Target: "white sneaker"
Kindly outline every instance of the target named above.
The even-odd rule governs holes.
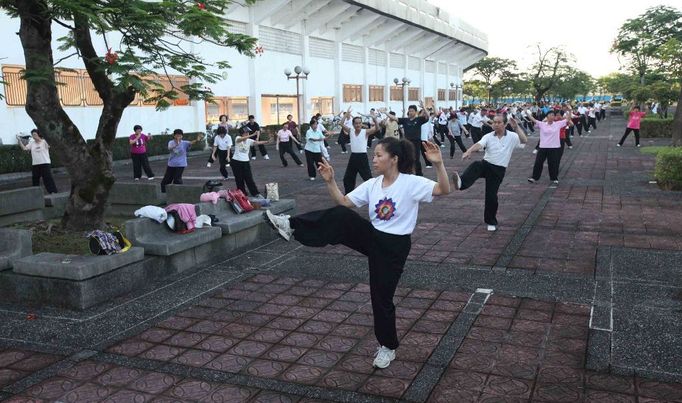
[[[495,225],[487,225],[487,231],[493,232],[497,229]]]
[[[289,241],[293,231],[290,226],[289,220],[290,216],[288,215],[274,215],[270,210],[266,210],[266,216],[271,224],[279,233],[286,241]]]
[[[573,146],[570,146],[567,148],[572,149],[573,149]]]
[[[430,169],[434,167],[431,165],[425,165],[427,166],[425,167]]]
[[[441,144],[440,147],[441,148],[445,148],[445,144]]]
[[[382,369],[387,368],[390,364],[395,358],[395,350],[392,350],[384,346],[382,346],[377,349],[373,363],[374,367]]]
[[[209,161],[206,165],[207,168],[210,168],[212,165]]]
[[[270,159],[269,155],[266,155],[263,157],[265,160],[269,160]]]
[[[153,180],[156,178],[152,176],[153,177],[148,177],[147,180]]]
[[[536,149],[535,148],[532,152],[532,154],[537,154],[538,150]]]
[[[252,159],[250,160],[256,160],[256,157],[254,156],[250,158]]]
[[[531,178],[527,178],[527,181],[530,183],[535,183],[536,181],[535,179]]]
[[[304,151],[303,150],[299,150],[299,153],[302,154],[303,154]]]
[[[134,178],[135,181],[139,181],[141,179],[139,178]]]
[[[551,182],[554,184],[557,185],[559,184],[559,181],[557,180],[555,180]]]
[[[314,181],[315,179],[315,177],[310,177],[309,179],[310,181]]]
[[[640,147],[640,144],[637,144],[636,147]]]
[[[458,173],[459,172],[455,171],[452,176],[452,180],[456,190],[460,190],[462,186],[462,183],[461,178]]]
[[[621,147],[621,144],[619,143],[618,142],[616,146],[618,147]]]

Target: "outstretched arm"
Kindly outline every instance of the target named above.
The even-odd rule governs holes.
[[[334,201],[338,204],[346,207],[351,208],[355,207],[354,203],[350,200],[347,196],[343,195],[334,179],[334,172],[333,168],[329,162],[324,158],[322,158],[322,162],[318,162],[318,171],[324,180],[327,186],[327,190]]]

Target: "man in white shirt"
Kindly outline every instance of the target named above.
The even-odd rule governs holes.
[[[478,143],[482,137],[482,126],[485,124],[489,124],[489,120],[487,116],[487,110],[482,108],[478,113],[474,115],[471,121],[471,135],[473,143]]]
[[[587,122],[587,115],[588,109],[581,103],[578,108],[578,112],[580,115],[580,125],[578,126],[579,136],[583,135],[582,134],[582,129],[585,129],[586,133],[590,133],[589,128]]]
[[[595,104],[590,103],[588,108],[587,109],[587,116],[588,120],[586,128],[587,129],[587,133],[590,133],[589,129],[592,127],[596,130],[597,129],[596,120],[596,111],[594,105]]]
[[[496,231],[498,223],[496,217],[498,206],[498,198],[497,193],[504,176],[512,154],[515,148],[521,148],[527,142],[527,138],[523,130],[513,118],[509,121],[515,132],[507,131],[505,118],[499,114],[493,118],[493,132],[488,133],[478,142],[471,147],[463,154],[462,159],[470,158],[471,154],[485,148],[485,153],[483,160],[474,162],[468,166],[461,176],[455,171],[452,177],[456,190],[465,190],[474,184],[477,179],[482,178],[486,179],[485,196],[484,219],[488,231]]]

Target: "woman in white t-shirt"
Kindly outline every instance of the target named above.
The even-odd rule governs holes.
[[[252,146],[260,145],[264,145],[268,143],[268,141],[256,141],[251,138],[252,134],[247,130],[240,136],[235,139],[235,150],[231,160],[231,166],[235,177],[236,187],[246,194],[247,194],[246,190],[247,186],[251,196],[257,197],[261,196],[255,183],[250,165],[249,152]]]
[[[228,128],[220,124],[216,130],[216,135],[213,139],[213,143],[211,159],[215,161],[217,155],[219,162],[219,169],[224,180],[230,179],[227,169],[230,164],[230,150],[233,145],[232,139],[228,132]]]
[[[30,151],[32,159],[32,186],[40,186],[40,178],[42,177],[44,186],[49,194],[58,193],[58,191],[51,173],[51,161],[49,153],[49,145],[42,137],[37,129],[32,129],[31,134],[33,141],[25,145],[21,141],[21,139],[17,135],[18,145],[25,151]]]
[[[317,163],[321,163],[325,137],[317,121],[314,117],[310,122],[310,127],[306,134],[306,144],[304,148],[305,152],[308,173],[310,181],[315,180]]]
[[[380,141],[374,149],[373,166],[377,176],[366,181],[344,197],[334,179],[334,170],[327,161],[320,162],[318,170],[326,183],[329,193],[338,206],[325,210],[315,211],[293,217],[283,215],[275,216],[267,210],[266,215],[281,236],[287,240],[292,236],[303,245],[317,247],[342,244],[363,254],[368,257],[370,284],[375,333],[380,345],[377,351],[373,366],[385,369],[395,357],[395,350],[399,344],[396,330],[393,297],[411,246],[411,235],[416,224],[419,202],[432,202],[433,196],[450,194],[450,187],[439,147],[429,142],[423,142],[427,156],[436,168],[438,182],[414,175],[415,155],[412,142],[386,137]],[[370,221],[363,218],[350,208],[368,206]]]
[[[276,136],[277,138],[276,148],[279,152],[279,154],[283,167],[287,167],[288,163],[284,156],[285,152],[289,154],[298,166],[302,167],[303,165],[301,161],[298,156],[294,153],[292,143],[293,142],[300,146],[299,142],[290,129],[290,121],[283,124],[282,129],[278,131]]]

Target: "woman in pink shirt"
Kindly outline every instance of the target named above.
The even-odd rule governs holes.
[[[639,106],[634,106],[629,114],[629,118],[625,133],[617,144],[618,147],[621,147],[631,131],[634,131],[635,137],[636,147],[640,147],[640,126],[641,120],[646,114],[646,112],[640,112]]]
[[[135,125],[133,134],[129,136],[130,151],[133,164],[134,178],[135,182],[139,180],[141,176],[141,171],[143,168],[148,180],[154,180],[154,174],[150,167],[147,155],[146,145],[151,138],[151,135],[142,133],[142,126],[138,125]]]
[[[534,122],[535,128],[538,128],[540,132],[540,142],[533,169],[532,176],[528,178],[528,182],[534,183],[540,179],[545,161],[546,159],[550,178],[553,184],[558,184],[559,165],[561,156],[561,142],[560,133],[562,128],[573,125],[569,115],[564,120],[559,113],[558,119],[555,115],[557,113],[552,110],[548,111],[546,121],[538,121],[531,116],[530,119]]]

